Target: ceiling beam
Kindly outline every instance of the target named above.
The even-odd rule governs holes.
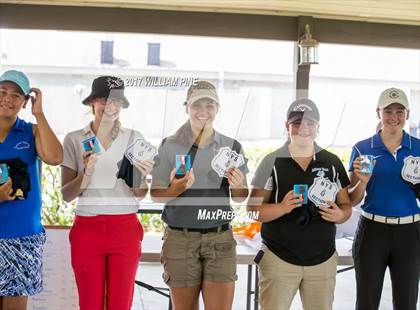
[[[0,4],[0,28],[19,29],[46,29],[84,31],[120,32],[141,33],[151,33],[181,35],[191,35],[248,38],[282,40],[295,41],[297,36],[297,17],[235,14],[227,13],[212,13],[173,11],[117,8],[61,6],[10,4]],[[412,48],[420,49],[420,26],[398,25],[351,21],[320,19],[314,18],[314,26],[316,30],[314,37],[321,43],[335,43]]]
[[[46,5],[67,6],[92,7],[100,7],[123,8],[157,10],[227,13],[284,16],[301,16],[310,15],[315,18],[345,20],[382,23],[414,25],[420,26],[420,5],[418,0],[406,0],[402,1],[388,0],[339,1],[323,0],[280,0],[267,0],[263,1],[257,0],[163,0],[156,1],[146,0],[23,0],[1,0],[2,3]]]

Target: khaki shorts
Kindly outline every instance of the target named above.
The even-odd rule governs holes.
[[[260,306],[260,310],[289,310],[295,295],[299,290],[303,308],[306,310],[331,310],[333,304],[336,279],[337,260],[338,256],[336,252],[326,261],[318,265],[312,266],[300,266],[291,264],[279,258],[264,245],[262,247],[264,255],[258,265],[260,274],[259,285],[260,292],[259,296]]]
[[[191,287],[200,285],[203,281],[216,282],[232,282],[237,280],[236,269],[236,243],[231,230],[203,234],[199,232],[190,232],[171,229],[167,227],[164,234],[164,240],[161,255],[161,261],[164,267],[163,279],[169,287]]]

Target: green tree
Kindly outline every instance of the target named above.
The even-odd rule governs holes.
[[[70,203],[65,202],[61,194],[61,184],[60,167],[45,165],[44,163],[41,182],[42,190],[42,202],[43,206],[42,217],[42,221],[44,225],[50,225],[71,226],[73,223],[75,204],[74,202]]]

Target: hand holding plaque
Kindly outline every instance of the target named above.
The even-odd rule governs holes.
[[[142,138],[137,138],[133,143],[129,145],[125,152],[125,155],[132,165],[140,164],[141,162],[149,160],[153,160],[153,159],[158,153],[157,149],[153,145]]]

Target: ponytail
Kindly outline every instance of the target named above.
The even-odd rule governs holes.
[[[111,130],[111,136],[112,140],[115,140],[118,136],[119,132],[121,128],[121,123],[118,118],[117,120],[115,120],[113,128]]]
[[[176,133],[168,138],[168,142],[178,143],[180,144],[188,147],[192,145],[194,141],[193,140],[193,135],[190,123],[191,122],[187,121],[175,132]]]
[[[377,133],[382,129],[382,125],[383,125],[381,120],[380,120],[377,125],[376,128],[376,133]]]

